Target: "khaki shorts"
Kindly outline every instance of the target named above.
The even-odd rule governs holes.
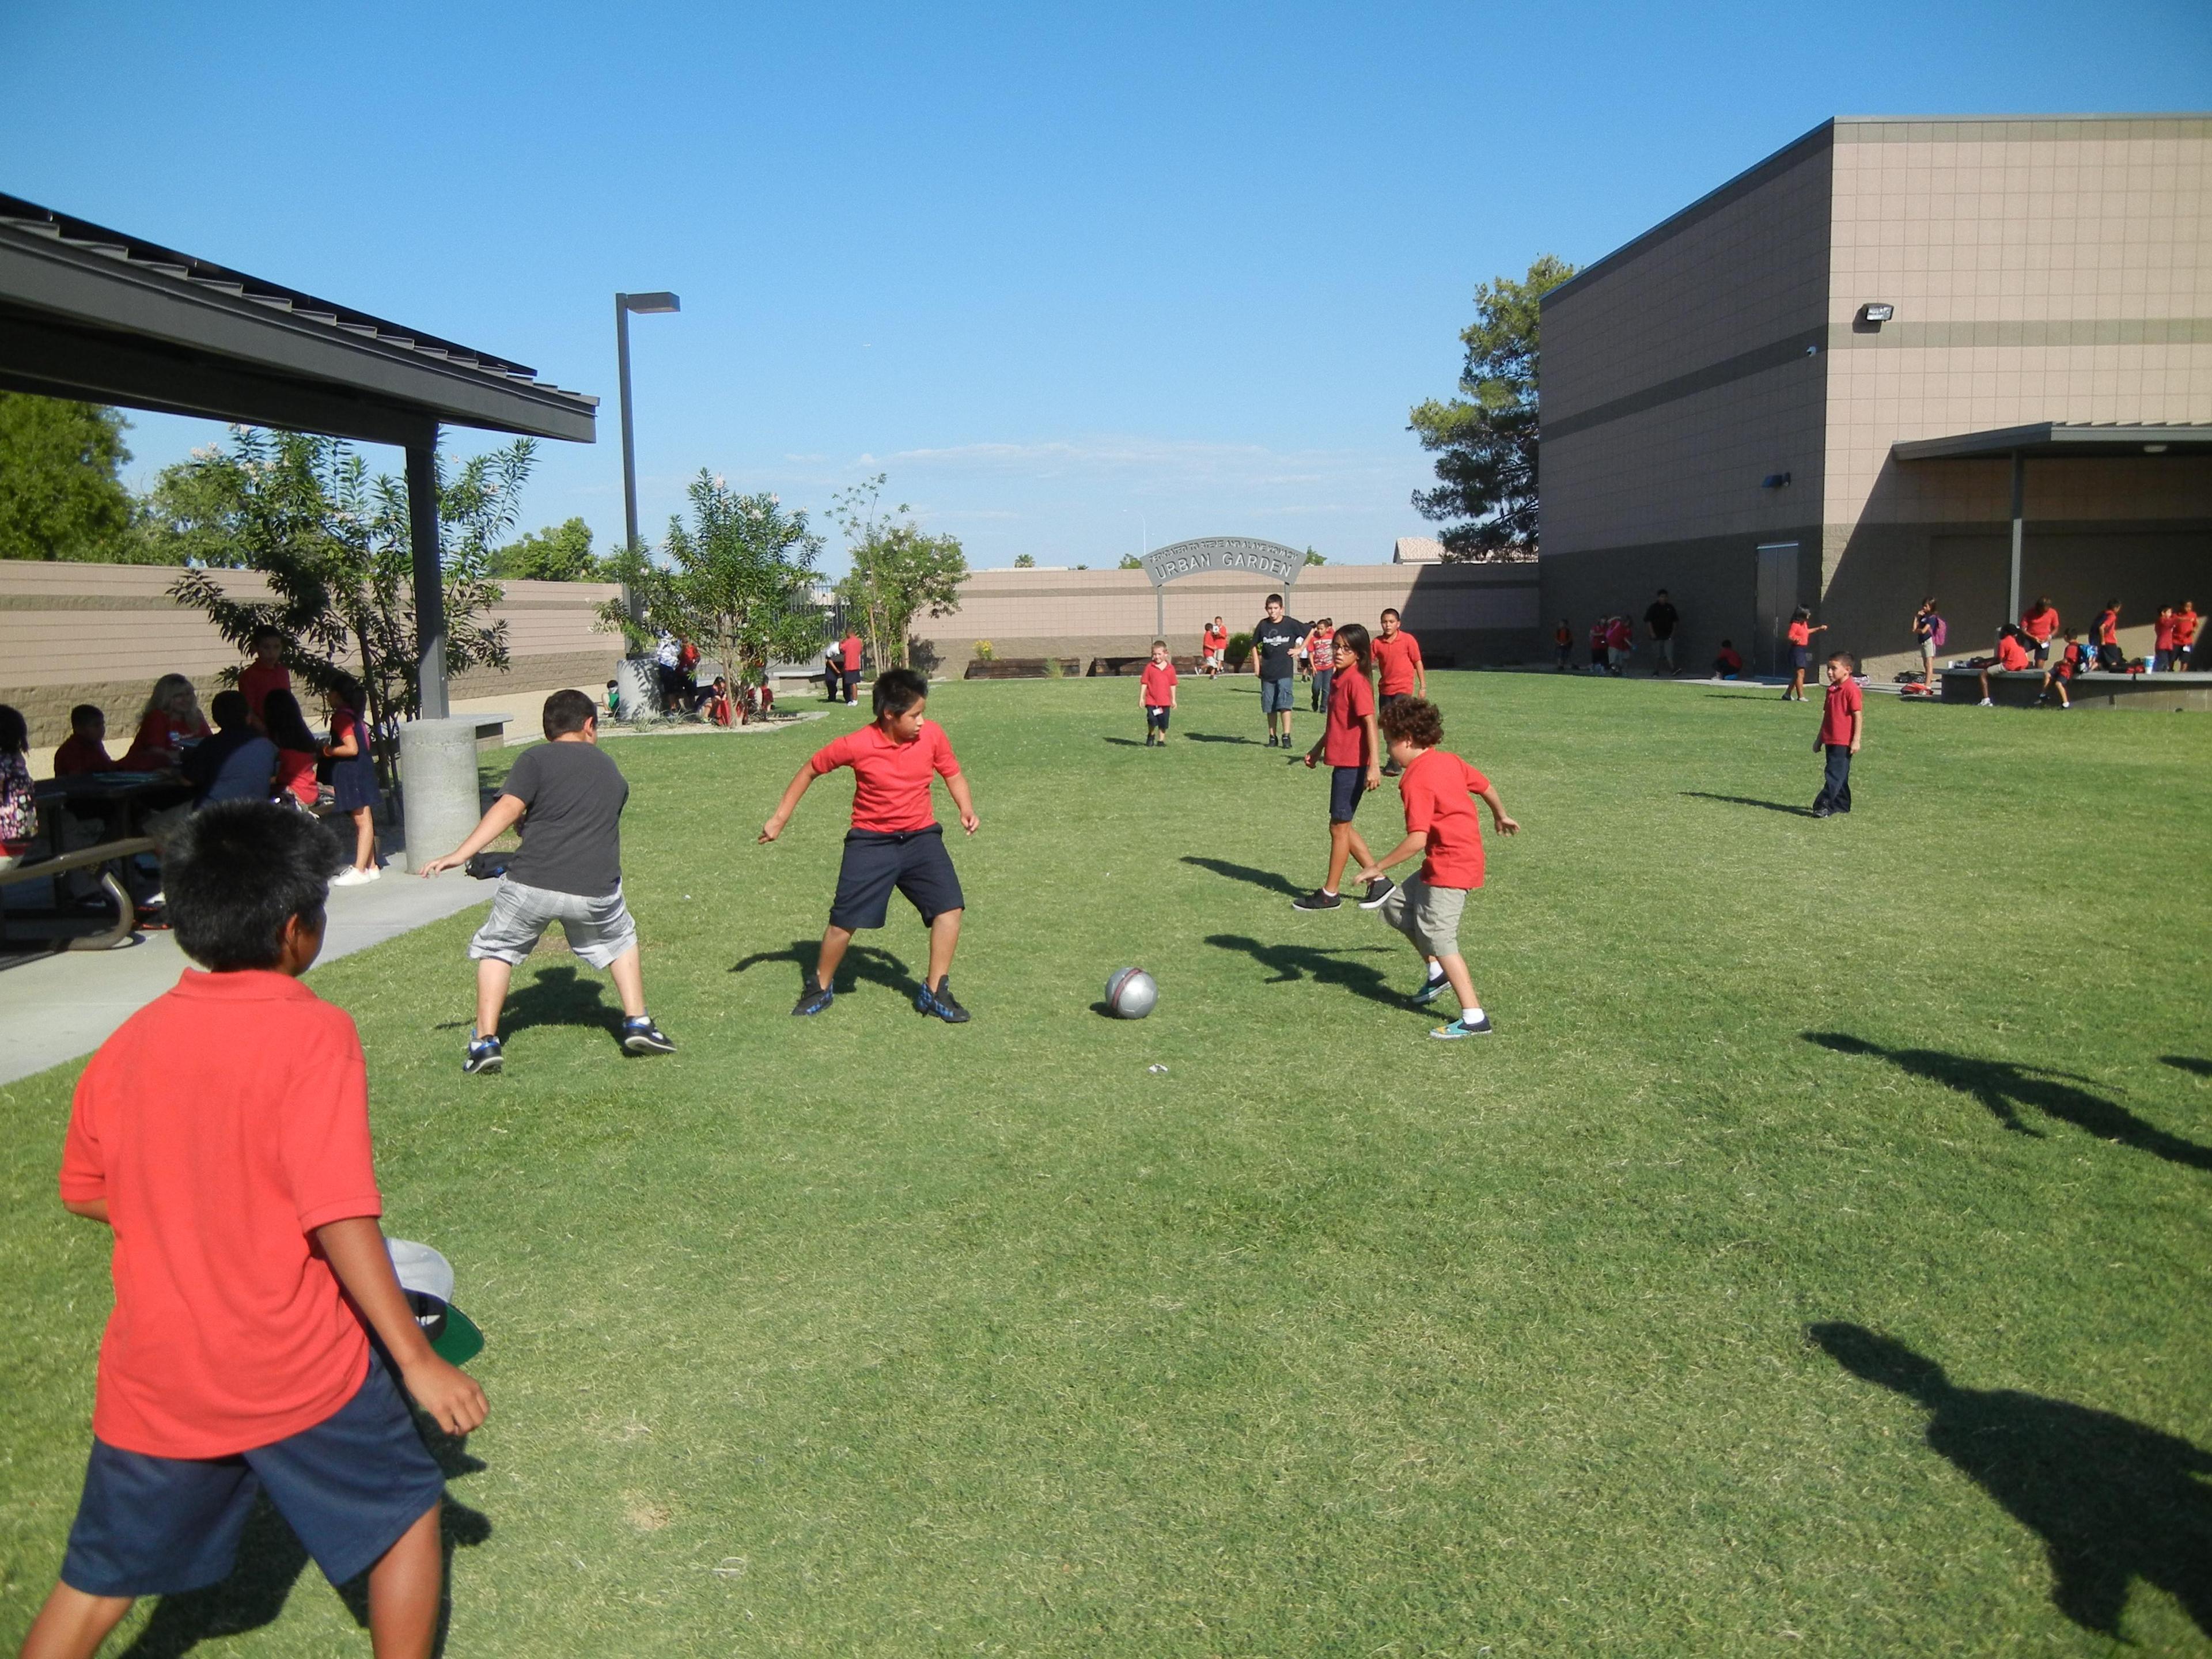
[[[1431,886],[1414,878],[1395,888],[1377,908],[1382,919],[1405,935],[1425,955],[1439,957],[1460,955],[1458,933],[1468,890]]]
[[[592,897],[534,887],[502,877],[495,890],[490,914],[470,943],[470,959],[492,959],[516,965],[532,952],[549,924],[558,921],[574,953],[592,966],[604,970],[637,945],[637,933],[619,886],[611,895]]]

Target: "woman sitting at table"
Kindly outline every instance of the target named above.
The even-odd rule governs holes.
[[[24,716],[12,707],[0,703],[0,870],[14,866],[29,850],[37,830],[37,809],[33,783],[27,763],[28,731]]]
[[[307,726],[296,697],[288,690],[272,690],[266,694],[261,709],[263,725],[278,752],[275,781],[277,799],[311,811],[317,804],[319,790],[316,772],[318,742]]]
[[[131,746],[123,761],[121,769],[135,771],[176,771],[179,767],[185,745],[209,736],[209,726],[200,711],[191,680],[180,673],[163,675],[155,684]]]

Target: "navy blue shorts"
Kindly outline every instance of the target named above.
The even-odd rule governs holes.
[[[1330,817],[1331,823],[1351,823],[1364,794],[1365,768],[1338,766],[1332,768]]]
[[[95,1439],[60,1576],[62,1582],[86,1595],[123,1598],[179,1593],[217,1583],[229,1575],[254,1499],[263,1490],[331,1583],[343,1585],[371,1568],[442,1496],[444,1481],[384,1363],[373,1352],[365,1380],[349,1403],[322,1422],[264,1448],[210,1460],[175,1459],[122,1450]]]
[[[348,813],[363,807],[374,808],[380,804],[381,794],[373,756],[366,754],[335,760],[331,772],[337,810]]]
[[[1170,710],[1168,707],[1146,705],[1145,710],[1148,728],[1164,732],[1168,730]]]
[[[876,929],[885,926],[890,894],[895,888],[914,904],[927,926],[945,912],[964,908],[964,896],[944,842],[941,826],[933,825],[925,830],[899,832],[848,831],[830,925],[850,930]]]

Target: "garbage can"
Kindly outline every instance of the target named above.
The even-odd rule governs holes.
[[[407,867],[411,871],[458,847],[481,817],[477,764],[477,720],[471,717],[410,720],[399,727],[399,763]]]
[[[650,656],[626,658],[617,665],[615,677],[618,693],[618,719],[626,724],[650,720],[662,707],[656,659]]]

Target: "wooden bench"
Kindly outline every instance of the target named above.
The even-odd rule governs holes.
[[[0,889],[22,882],[64,875],[74,871],[106,866],[137,854],[158,851],[155,842],[143,836],[99,843],[73,853],[17,866],[0,872]],[[70,950],[107,950],[120,945],[133,933],[137,917],[136,905],[112,869],[102,870],[100,889],[116,907],[116,921],[102,932],[67,940],[64,948]]]

